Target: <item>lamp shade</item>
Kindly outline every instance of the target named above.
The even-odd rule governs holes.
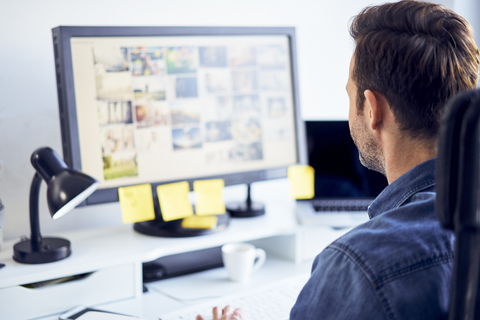
[[[57,219],[73,209],[83,201],[98,188],[99,182],[95,179],[87,175],[69,168],[64,162],[51,148],[46,147],[38,149],[32,154],[31,163],[38,173],[47,184],[47,200],[50,213],[53,219]]]
[[[68,169],[60,173],[53,179],[47,183],[47,200],[50,213],[53,219],[57,219],[73,209],[86,199],[90,195],[97,189],[99,182],[91,177],[80,172]]]

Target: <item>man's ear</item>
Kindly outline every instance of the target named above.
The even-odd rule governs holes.
[[[370,90],[364,90],[366,114],[367,115],[370,127],[372,130],[376,130],[381,125],[383,118],[383,99],[374,92]]]

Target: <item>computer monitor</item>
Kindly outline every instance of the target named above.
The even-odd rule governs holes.
[[[385,176],[377,172],[367,169],[360,163],[358,150],[355,145],[351,137],[349,128],[348,121],[344,120],[340,120],[336,121],[332,120],[306,121],[306,130],[308,150],[308,162],[315,170],[315,198],[322,199],[374,199],[388,184]]]
[[[135,224],[135,230],[147,234],[163,236],[186,236],[203,234],[211,231],[182,230],[178,221],[164,222],[159,212],[156,190],[158,185],[187,180],[191,188],[194,180],[222,178],[226,185],[248,184],[248,194],[246,203],[227,206],[233,216],[246,217],[263,214],[263,208],[251,203],[250,184],[257,181],[286,177],[288,165],[307,163],[304,124],[300,118],[295,45],[295,28],[289,27],[84,27],[60,26],[52,30],[57,81],[63,153],[65,162],[74,169],[80,170],[100,180],[100,188],[82,204],[89,205],[118,201],[118,187],[151,183],[156,211],[156,220]],[[221,226],[229,222],[225,214]]]

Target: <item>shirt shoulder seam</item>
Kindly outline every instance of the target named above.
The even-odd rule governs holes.
[[[429,259],[422,260],[403,268],[391,273],[387,273],[385,269],[382,273],[386,273],[384,276],[379,276],[377,280],[379,288],[387,283],[403,277],[412,273],[438,265],[453,262],[454,258],[454,252],[446,253],[437,255]]]

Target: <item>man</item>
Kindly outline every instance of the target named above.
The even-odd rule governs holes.
[[[362,164],[368,168],[383,173],[387,178],[389,185],[375,200],[368,210],[370,221],[357,227],[328,246],[314,261],[311,277],[301,292],[291,312],[291,319],[447,319],[450,285],[453,269],[454,235],[440,226],[434,208],[434,174],[438,127],[445,103],[453,94],[476,87],[479,67],[479,54],[468,23],[459,15],[436,4],[408,0],[365,8],[354,19],[349,30],[357,45],[351,61],[347,90],[350,100],[349,123],[352,137],[359,151]],[[214,320],[242,319],[238,312],[229,306],[222,314],[214,316]]]

